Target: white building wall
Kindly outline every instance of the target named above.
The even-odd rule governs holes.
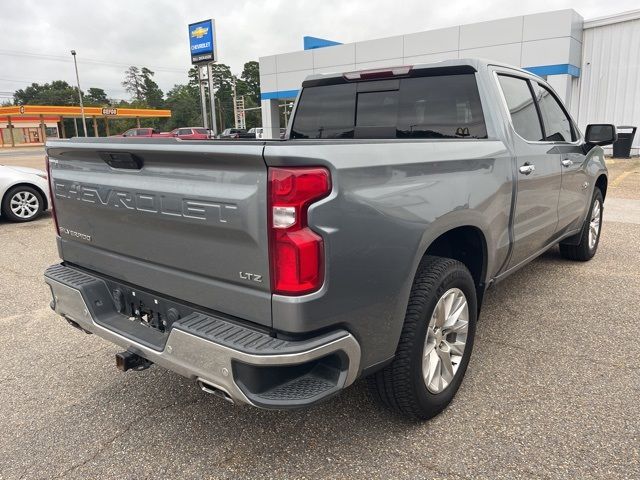
[[[558,79],[562,98],[569,101],[574,76],[578,74],[581,65],[582,33],[583,18],[573,10],[569,9],[531,15],[521,16],[416,33],[263,57],[259,58],[262,99],[267,100],[295,98],[303,80],[310,74],[340,72],[390,66],[436,62],[442,60],[475,57],[487,58],[525,68],[535,67],[541,70],[535,72],[545,76],[547,71],[567,78]],[[272,122],[274,115],[269,110],[275,102],[262,102],[269,107],[263,110],[263,123]]]
[[[585,23],[582,63],[583,67],[578,86],[579,95],[577,116],[579,125],[583,130],[588,123],[613,123],[617,125],[625,125],[640,126],[640,11],[635,11],[616,18],[597,20]],[[633,153],[637,154],[640,146],[639,132],[636,133]]]
[[[572,9],[522,16],[403,35],[275,55],[260,57],[261,89],[263,93],[286,92],[300,89],[301,80],[306,74],[345,71],[344,67],[359,69],[472,57],[480,57],[508,63],[525,68],[569,64],[579,68],[582,37],[582,17]]]

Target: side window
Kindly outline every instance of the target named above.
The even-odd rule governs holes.
[[[191,130],[189,129],[179,129],[178,131],[178,135],[189,135],[191,134]]]
[[[542,129],[532,94],[527,80],[515,77],[503,75],[498,75],[499,82],[501,86],[511,117],[513,126],[516,132],[524,139],[530,141],[543,141]]]
[[[476,139],[487,138],[486,126],[476,79],[473,74],[463,74],[426,77],[410,78],[401,80],[400,102],[397,126],[399,138],[465,138]]]
[[[546,137],[545,141],[561,141],[570,142],[576,140],[576,135],[571,121],[558,101],[548,89],[542,85],[534,83],[534,88],[541,113]]]
[[[128,130],[122,135],[127,136],[136,136],[137,134],[137,130],[135,129],[132,129]]]

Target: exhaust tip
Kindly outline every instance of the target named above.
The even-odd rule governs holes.
[[[219,397],[232,404],[235,404],[235,402],[231,396],[226,392],[218,387],[211,384],[200,379],[198,379],[197,382],[203,392],[207,393],[212,394]]]

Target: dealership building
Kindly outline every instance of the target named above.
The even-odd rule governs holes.
[[[452,59],[478,57],[518,66],[545,78],[561,97],[582,129],[589,123],[610,123],[635,126],[640,125],[640,9],[599,18],[585,20],[576,10],[568,9],[502,19],[345,44],[312,37],[304,37],[304,50],[260,57],[260,81],[263,125],[266,137],[277,138],[280,125],[279,107],[282,101],[295,99],[305,78],[313,74],[344,72],[393,66],[429,63]],[[640,141],[638,134],[634,141],[632,153],[637,154]]]

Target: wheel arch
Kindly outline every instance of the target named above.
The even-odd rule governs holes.
[[[43,201],[43,212],[49,208],[47,195],[40,187],[32,183],[19,181],[14,184],[10,185],[6,190],[0,200],[0,205],[4,204],[5,199],[11,190],[15,188],[15,187],[24,186],[32,188],[38,192],[41,196]]]
[[[493,255],[489,248],[492,244],[491,233],[486,226],[477,221],[483,217],[476,215],[464,215],[460,219],[458,214],[456,219],[443,217],[430,225],[426,232],[416,258],[412,278],[412,282],[424,257],[428,255],[439,256],[447,258],[452,258],[461,262],[468,268],[474,280],[476,287],[478,309],[480,309],[487,281],[488,271],[493,261]]]
[[[478,227],[474,225],[461,225],[450,229],[442,233],[431,242],[423,253],[422,257],[428,256],[438,256],[457,260],[464,264],[469,270],[475,282],[479,310],[484,292],[488,260],[487,241],[483,231]]]

